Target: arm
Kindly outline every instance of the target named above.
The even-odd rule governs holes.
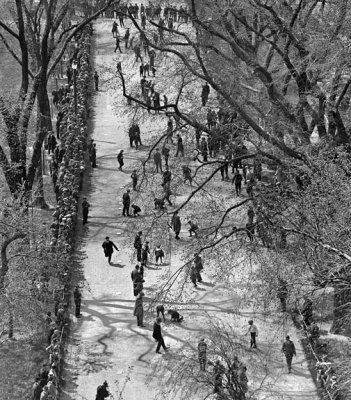
[[[114,248],[118,251],[119,251],[119,250],[116,245],[112,242],[111,242]]]

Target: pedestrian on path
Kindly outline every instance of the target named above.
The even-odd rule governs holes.
[[[135,62],[138,62],[139,59],[141,63],[142,62],[143,62],[141,55],[141,49],[139,45],[135,45],[134,47],[134,51],[136,58]],[[132,45],[132,41],[131,39],[131,43]]]
[[[181,154],[181,156],[184,157],[184,148],[183,141],[180,135],[178,133],[177,136],[177,150],[175,156],[176,158],[180,152]]]
[[[243,180],[242,176],[238,170],[237,169],[232,180],[232,184],[235,184],[235,187],[236,195],[239,196],[241,195],[242,181]]]
[[[286,340],[283,345],[282,350],[282,351],[285,355],[288,368],[288,373],[291,373],[292,363],[292,359],[294,355],[296,358],[296,351],[294,343],[291,341],[289,336],[286,336]]]
[[[164,252],[163,250],[162,250],[160,245],[157,245],[154,251],[155,257],[155,261],[158,266],[158,264],[159,260],[161,265],[163,264]]]
[[[115,244],[111,241],[110,242],[110,238],[107,236],[105,239],[105,240],[102,245],[103,249],[104,249],[105,257],[109,258],[108,259],[108,263],[111,264],[111,258],[114,250],[112,249],[115,248],[118,252],[119,250]]]
[[[141,262],[143,266],[146,266],[148,260],[148,256],[150,253],[149,242],[147,241],[143,244],[142,249],[142,257]]]
[[[140,262],[141,262],[142,244],[142,231],[139,231],[135,237],[134,242],[134,248],[136,249],[137,253],[137,261]]]
[[[154,156],[154,161],[156,169],[156,173],[160,172],[160,173],[164,172],[162,170],[162,159],[161,154],[158,148],[157,148],[155,153]]]
[[[129,210],[130,206],[131,199],[130,198],[130,189],[126,189],[128,190],[123,194],[122,199],[123,208],[122,215],[125,216],[130,216]]]
[[[127,28],[124,36],[125,44],[125,49],[128,49],[128,44],[130,36],[130,28]]]
[[[250,344],[250,349],[253,348],[257,348],[256,339],[256,338],[258,335],[258,330],[256,326],[256,325],[253,324],[253,320],[249,320],[248,322],[249,326],[247,333],[250,333],[250,339],[251,337]]]
[[[203,264],[202,257],[197,253],[195,253],[194,256],[194,267],[196,274],[196,280],[197,282],[201,282],[202,281],[201,272],[203,269]]]
[[[88,216],[90,204],[88,202],[86,197],[83,197],[82,205],[82,209],[83,225],[85,225],[88,221]]]
[[[190,269],[190,274],[189,274],[191,282],[194,284],[194,287],[197,287],[197,272],[194,265]]]
[[[206,102],[207,103],[210,91],[210,88],[207,82],[206,82],[204,86],[202,86],[201,98],[202,102],[202,106],[206,106]]]
[[[103,384],[98,386],[97,391],[97,392],[95,400],[103,400],[111,395],[108,389],[108,384],[105,380]]]
[[[92,168],[96,168],[97,167],[96,160],[96,146],[95,142],[92,146],[90,153],[90,161],[92,164]]]
[[[172,229],[174,230],[175,234],[175,239],[179,240],[179,234],[181,230],[181,221],[177,211],[176,211],[173,216],[171,222]]]
[[[112,30],[113,38],[115,38],[118,34],[118,25],[116,21],[114,21],[112,26]]]
[[[193,221],[188,221],[189,227],[189,235],[191,238],[193,233],[196,238],[197,236],[198,225],[192,222]]]
[[[140,272],[140,268],[139,265],[136,265],[134,269],[132,270],[131,275],[131,279],[134,284],[135,281],[142,280],[137,278],[139,278],[139,275],[142,279]]]
[[[143,323],[143,318],[144,314],[143,303],[144,292],[142,290],[137,296],[135,301],[134,312],[134,316],[138,317],[137,318],[137,324],[139,327],[143,327],[145,326]]]
[[[170,154],[170,148],[165,145],[162,150],[162,154],[163,154],[165,161],[165,165],[167,169],[168,167],[168,162]]]
[[[75,315],[78,319],[81,315],[80,311],[81,305],[81,298],[82,296],[78,286],[76,286],[74,291],[73,293],[75,305]]]
[[[120,151],[117,156],[117,160],[119,164],[119,169],[121,172],[124,165],[124,150],[120,150]]]
[[[200,367],[200,371],[206,372],[207,351],[207,345],[204,338],[201,338],[198,344],[198,356]]]
[[[95,90],[98,91],[99,89],[99,76],[97,71],[95,71],[94,76]]]
[[[162,354],[160,351],[161,345],[166,352],[169,348],[169,347],[165,345],[164,340],[162,335],[161,326],[162,319],[159,317],[157,317],[155,323],[154,321],[153,329],[153,333],[152,337],[157,341],[156,353],[161,354]]]
[[[116,45],[114,51],[115,53],[117,50],[118,49],[122,55],[122,52],[120,46],[120,39],[117,35],[116,37]]]
[[[172,174],[168,167],[169,166],[166,166],[166,170],[163,173],[163,181],[162,186],[169,185],[170,185],[171,181]]]
[[[133,190],[136,191],[137,191],[137,187],[138,179],[137,171],[135,170],[133,170],[133,174],[132,172],[131,177],[133,186]]]

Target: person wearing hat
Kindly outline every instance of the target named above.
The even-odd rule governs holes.
[[[201,338],[198,344],[198,355],[200,367],[200,371],[204,371],[204,373],[206,369],[207,353],[207,345],[204,338]]]
[[[130,216],[129,210],[131,201],[130,196],[130,189],[126,189],[128,190],[123,194],[122,199],[123,206],[123,210],[122,212],[123,216]]]
[[[104,249],[105,257],[108,257],[108,261],[109,265],[111,263],[111,259],[113,252],[113,248],[115,248],[118,252],[119,250],[115,244],[111,241],[110,241],[109,237],[106,237],[105,240],[102,245],[103,249]]]
[[[253,324],[253,320],[249,320],[248,322],[249,326],[248,332],[246,333],[250,333],[251,340],[250,343],[250,349],[253,348],[257,348],[256,342],[256,338],[258,335],[258,330],[256,326],[256,325]]]
[[[124,165],[124,158],[123,160],[124,153],[123,155],[124,151],[125,150],[120,150],[120,151],[117,156],[117,160],[119,164],[119,169],[121,172]]]
[[[161,328],[161,324],[162,320],[161,317],[157,317],[154,323],[153,328],[153,333],[152,337],[157,341],[157,345],[156,352],[157,354],[161,354],[160,350],[161,346],[162,346],[165,351],[170,348],[167,346],[165,346],[164,340],[162,334]]]
[[[87,223],[88,216],[90,204],[87,202],[87,198],[85,197],[83,197],[82,205],[82,209],[83,225]]]
[[[108,389],[108,384],[105,380],[103,384],[98,386],[97,391],[97,392],[95,400],[103,400],[111,395]]]
[[[144,293],[142,290],[136,297],[134,309],[134,313],[133,313],[137,318],[137,325],[141,327],[144,327],[143,320],[144,311],[143,308],[143,299]]]
[[[292,359],[295,354],[295,358],[296,356],[296,350],[293,342],[291,341],[289,336],[286,336],[286,341],[284,342],[282,347],[282,351],[284,354],[285,355],[288,368],[288,373],[291,373],[292,363]]]

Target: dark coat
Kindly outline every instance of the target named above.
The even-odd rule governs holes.
[[[172,219],[172,225],[174,232],[180,232],[181,228],[181,221],[179,215],[174,215]]]
[[[152,337],[156,340],[158,341],[162,339],[162,337],[161,326],[155,322],[153,326],[153,333]]]
[[[124,192],[122,199],[123,205],[130,205],[130,195],[126,192],[125,194]]]
[[[102,245],[103,248],[106,256],[113,253],[113,248],[115,248],[118,252],[118,249],[116,245],[111,241],[104,241]]]

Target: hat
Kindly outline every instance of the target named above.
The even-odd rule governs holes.
[[[103,384],[104,386],[108,386],[108,382],[106,381],[104,381]]]
[[[248,324],[252,324],[253,322],[253,320],[249,320],[248,323]]]
[[[161,317],[157,317],[156,319],[156,323],[160,324],[162,321]]]
[[[109,237],[107,236],[104,238],[107,240],[109,240]]]

